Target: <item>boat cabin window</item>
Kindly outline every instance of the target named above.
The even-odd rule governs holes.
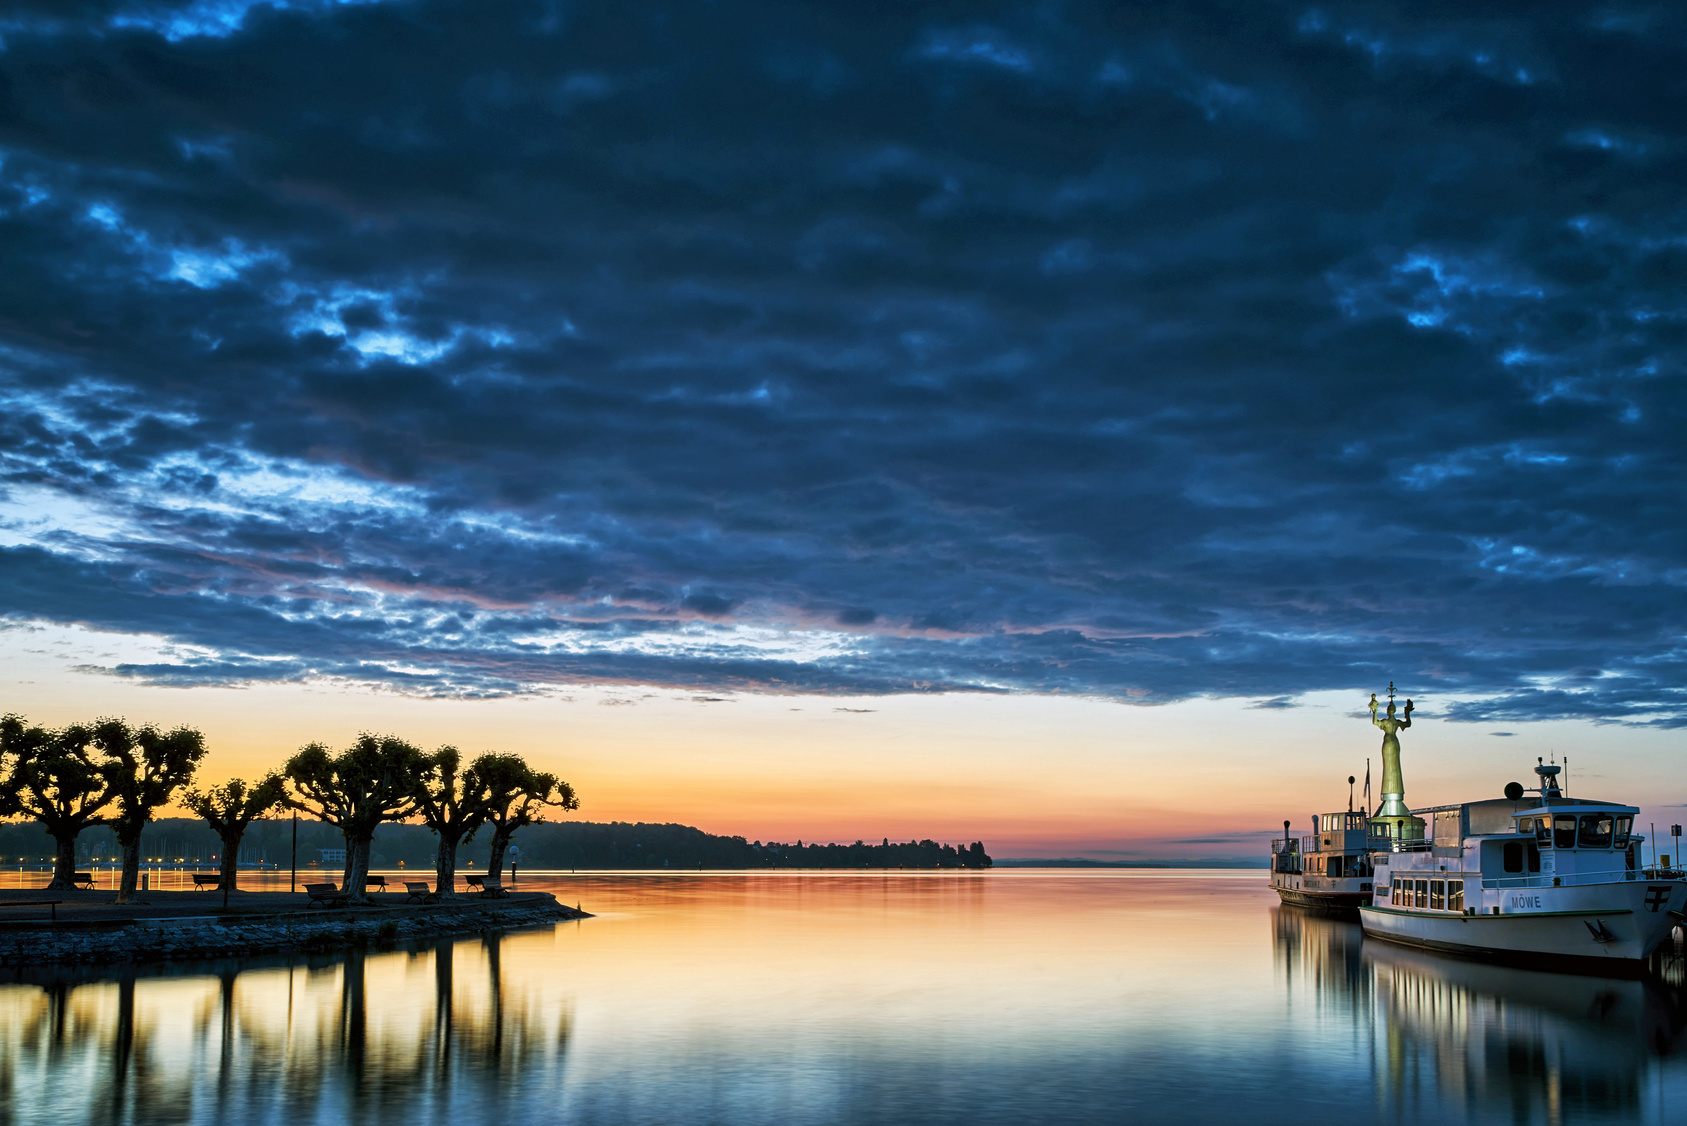
[[[1554,845],[1558,848],[1574,848],[1576,844],[1576,817],[1572,815],[1559,815],[1554,817]]]
[[[1523,872],[1524,856],[1523,841],[1508,841],[1503,844],[1503,870],[1508,873],[1519,873]]]
[[[1419,908],[1426,908],[1428,905],[1428,881],[1424,879],[1417,879],[1415,883],[1414,905]]]
[[[1432,880],[1430,886],[1430,908],[1434,910],[1444,910],[1446,902],[1446,886],[1444,880]]]
[[[1613,834],[1613,817],[1606,814],[1585,814],[1580,817],[1580,828],[1579,841],[1580,847],[1605,849],[1611,847]]]
[[[1538,843],[1541,847],[1552,847],[1552,830],[1551,819],[1546,817],[1533,818],[1535,836]]]
[[[1448,880],[1447,884],[1446,899],[1446,910],[1463,913],[1464,908],[1464,882],[1460,880]]]
[[[1627,848],[1632,828],[1632,816],[1617,816],[1615,826],[1615,833],[1612,846],[1619,849]]]

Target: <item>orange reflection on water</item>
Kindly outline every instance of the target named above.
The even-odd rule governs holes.
[[[122,970],[13,971],[0,990],[0,1100],[6,1122],[221,1123],[402,1122],[761,1123],[1236,1121],[1344,1122],[1434,1114],[1437,1121],[1665,1122],[1687,1091],[1679,1050],[1687,1005],[1668,983],[1616,983],[1471,966],[1365,943],[1357,928],[1281,910],[1257,873],[1032,872],[979,873],[820,872],[523,874],[522,888],[545,887],[599,915],[576,923],[386,951]]]

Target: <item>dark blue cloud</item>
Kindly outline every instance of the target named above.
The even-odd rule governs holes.
[[[1683,17],[1672,5],[1589,11],[1582,6],[1010,5],[125,2],[17,5],[0,25],[0,575],[4,614],[168,637],[184,655],[110,672],[170,684],[338,678],[433,694],[499,694],[595,681],[770,692],[1059,691],[1149,702],[1212,694],[1260,697],[1281,708],[1305,691],[1399,682],[1472,722],[1563,716],[1673,725],[1686,722],[1682,396],[1687,235]]]

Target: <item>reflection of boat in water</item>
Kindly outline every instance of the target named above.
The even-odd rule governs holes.
[[[1681,994],[1656,982],[1570,975],[1453,959],[1390,944],[1368,943],[1364,950],[1379,1020],[1386,1024],[1389,1085],[1405,1084],[1408,1071],[1429,1066],[1444,1096],[1460,1092],[1468,1102],[1509,1102],[1517,1121],[1561,1120],[1569,1110],[1609,1114],[1638,1109],[1653,1058],[1673,1055],[1681,1049],[1684,1014]]]
[[[1628,1115],[1650,1105],[1653,1074],[1661,1061],[1687,1048],[1687,996],[1680,988],[1680,956],[1670,955],[1675,985],[1666,978],[1620,979],[1552,973],[1460,959],[1363,938],[1359,926],[1279,910],[1274,921],[1274,948],[1289,989],[1314,989],[1320,1012],[1338,1014],[1350,1025],[1350,1041],[1370,1045],[1374,1082],[1397,1106],[1413,1103],[1427,1110],[1439,1104],[1473,1119],[1503,1118],[1521,1122],[1560,1122]]]
[[[1687,885],[1676,872],[1640,869],[1639,840],[1632,832],[1637,807],[1566,797],[1557,783],[1558,766],[1539,765],[1537,797],[1527,797],[1522,785],[1510,783],[1503,798],[1417,810],[1433,817],[1434,832],[1427,840],[1393,840],[1392,851],[1375,854],[1375,901],[1359,911],[1367,935],[1411,945],[1560,968],[1639,972],[1643,961],[1670,933],[1687,901]]]

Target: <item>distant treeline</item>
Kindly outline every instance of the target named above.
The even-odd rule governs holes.
[[[765,842],[711,834],[679,824],[565,822],[528,825],[513,833],[512,843],[520,849],[520,867],[569,869],[666,868],[746,869],[765,868],[989,868],[993,863],[981,842],[960,846],[929,841],[834,844]],[[202,819],[162,818],[148,824],[141,837],[142,857],[195,860],[210,865],[221,849],[220,839]],[[387,823],[375,830],[369,863],[375,868],[433,868],[439,837],[423,825]],[[268,862],[286,870],[291,861],[293,822],[288,818],[253,821],[240,846],[242,863]],[[55,843],[37,824],[0,824],[0,858],[9,863],[51,861]],[[321,849],[344,849],[343,834],[332,825],[302,817],[298,823],[299,864],[322,868]],[[86,829],[77,840],[77,860],[86,863],[116,855],[116,841],[110,828]],[[490,843],[470,839],[457,850],[458,863],[483,867],[489,859]]]

